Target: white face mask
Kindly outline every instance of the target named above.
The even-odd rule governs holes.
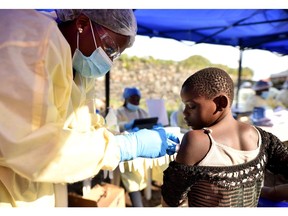
[[[127,109],[131,110],[129,111],[134,111],[138,110],[139,106],[138,105],[134,105],[128,102],[127,105]]]
[[[73,68],[83,76],[87,78],[96,78],[104,76],[111,68],[113,64],[111,60],[102,48],[103,47],[97,47],[97,46],[92,25],[91,20],[89,20],[93,38],[96,49],[89,57],[84,56],[80,50],[79,49],[79,32],[77,32],[77,48],[74,53],[72,61],[73,63]]]

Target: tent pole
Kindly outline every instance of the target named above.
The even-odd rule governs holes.
[[[108,71],[105,76],[105,94],[106,102],[105,100],[106,105],[105,112],[105,117],[108,113],[108,111],[110,104],[110,71]]]
[[[239,60],[238,75],[237,85],[236,100],[236,111],[238,108],[239,96],[239,92],[241,83],[242,71],[242,61],[243,49],[244,48],[240,47],[240,56]]]

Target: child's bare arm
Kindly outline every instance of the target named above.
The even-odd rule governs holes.
[[[261,191],[261,195],[259,195],[263,198],[269,199],[275,201],[283,201],[288,200],[288,184],[281,184],[283,185],[279,185],[271,187],[264,186]]]
[[[178,163],[182,163],[188,165],[194,165],[200,162],[205,156],[209,150],[210,148],[210,142],[209,137],[205,134],[203,130],[194,130],[187,132],[183,137],[181,143],[180,148],[177,154],[176,160]]]

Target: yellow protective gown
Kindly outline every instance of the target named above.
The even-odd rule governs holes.
[[[113,169],[117,167],[120,157],[119,149],[116,145],[113,135],[103,127],[104,123],[103,118],[93,113],[90,113],[85,96],[88,86],[93,80],[82,79],[81,86],[78,77],[73,82],[71,55],[70,47],[57,26],[55,21],[33,10],[0,10],[0,63],[1,67],[0,94],[0,111],[1,115],[0,134],[0,206],[14,207],[23,206],[58,206],[57,201],[62,202],[62,207],[66,204],[65,200],[66,183],[71,183],[91,177],[98,173],[100,169]],[[58,200],[57,188],[62,190],[62,199]]]

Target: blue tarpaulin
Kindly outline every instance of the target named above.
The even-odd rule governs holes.
[[[205,43],[227,45],[238,47],[242,50],[249,49],[261,49],[288,55],[288,10],[282,9],[136,9],[134,12],[137,19],[138,30],[137,34],[152,37],[156,37],[171,38],[180,41],[192,41],[196,43]]]
[[[192,41],[196,44],[203,43],[234,46],[239,47],[240,51],[238,74],[236,101],[236,109],[238,106],[238,94],[241,83],[242,69],[242,54],[244,50],[251,49],[260,49],[278,53],[284,55],[288,54],[288,9],[136,9],[134,11],[137,21],[138,30],[137,34],[142,36],[169,38],[181,41]]]

